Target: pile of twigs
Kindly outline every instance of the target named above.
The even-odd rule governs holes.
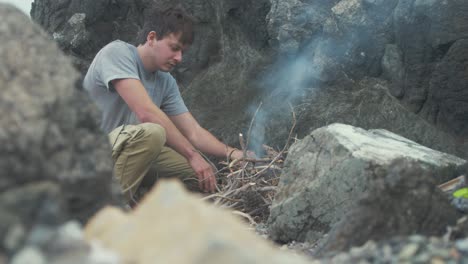
[[[220,207],[232,209],[235,213],[247,218],[251,224],[256,224],[264,221],[268,218],[269,212],[269,208],[272,203],[277,187],[284,159],[286,153],[282,152],[278,152],[267,146],[263,146],[267,153],[266,157],[259,159],[251,159],[247,158],[230,162],[222,162],[223,168],[217,173],[222,183],[218,185],[219,189],[217,193],[204,197],[203,200],[209,200]]]
[[[249,220],[250,224],[254,226],[259,223],[263,223],[268,219],[270,208],[277,190],[279,179],[290,142],[296,123],[296,119],[294,111],[292,111],[293,123],[286,144],[282,150],[276,150],[263,144],[263,148],[266,154],[263,158],[247,158],[246,151],[249,142],[250,128],[246,144],[241,133],[239,137],[240,145],[244,153],[244,158],[237,160],[220,162],[223,168],[218,171],[218,178],[222,181],[218,186],[218,192],[214,194],[204,197],[203,200],[208,200],[221,207],[231,209],[234,213],[244,217]],[[252,122],[254,122],[255,116]]]

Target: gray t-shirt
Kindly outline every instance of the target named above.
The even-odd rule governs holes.
[[[172,116],[188,112],[188,110],[184,103],[175,80],[169,73],[157,71],[158,72],[149,72],[144,69],[143,63],[137,52],[136,46],[118,40],[110,43],[100,50],[94,59],[84,79],[83,85],[102,112],[101,128],[108,133],[118,126],[125,124],[136,124],[140,123],[135,115],[116,91],[111,82],[112,80],[121,79],[136,79],[141,81],[149,96],[158,107],[169,116]]]

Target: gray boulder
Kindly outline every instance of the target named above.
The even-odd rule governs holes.
[[[370,240],[376,241],[387,240],[392,237],[402,237],[415,234],[430,236],[443,236],[447,231],[447,227],[455,224],[461,215],[450,203],[446,195],[436,185],[438,177],[445,174],[439,170],[431,171],[424,169],[424,165],[413,160],[403,159],[397,159],[386,167],[383,174],[376,173],[374,178],[370,184],[368,194],[338,222],[332,229],[320,251],[321,253],[333,251],[344,251],[356,246],[360,246]]]
[[[0,227],[0,237],[14,237],[7,246],[5,239],[0,246],[0,250],[14,251],[21,243],[23,235],[34,225],[55,226],[69,219],[77,219],[84,222],[101,207],[109,203],[119,204],[119,189],[112,182],[112,162],[110,156],[110,147],[106,136],[100,131],[95,119],[96,109],[91,105],[86,95],[75,87],[79,75],[73,68],[69,59],[64,56],[53,41],[49,40],[46,34],[23,13],[9,5],[0,4],[0,15],[3,20],[0,32],[2,43],[0,47],[0,80],[2,91],[0,98],[0,110],[3,114],[0,118],[0,195],[0,218],[4,219]],[[8,235],[14,226],[23,231]]]
[[[454,42],[450,47],[445,55],[435,67],[430,80],[426,104],[423,106],[422,114],[439,127],[446,131],[451,131],[456,135],[461,138],[465,137],[468,132],[468,76],[465,71],[468,67],[468,42],[465,38]]]
[[[466,56],[467,42],[463,40],[468,36],[468,2],[463,0],[445,1],[400,0],[394,12],[394,22],[395,42],[401,50],[404,60],[404,77],[401,81],[403,102],[414,112],[419,112],[427,119],[448,131],[463,138],[468,134],[468,128],[466,124],[468,109],[468,99],[464,59]]]
[[[314,242],[330,231],[332,227],[344,217],[369,190],[378,175],[386,175],[390,164],[396,159],[405,158],[416,161],[421,164],[421,169],[423,173],[434,171],[433,179],[437,184],[452,178],[459,172],[458,168],[467,162],[451,155],[435,151],[402,137],[385,130],[365,130],[342,124],[333,124],[314,131],[308,136],[291,147],[280,179],[279,190],[272,205],[270,217],[268,221],[270,233],[273,239],[284,242],[293,240]]]

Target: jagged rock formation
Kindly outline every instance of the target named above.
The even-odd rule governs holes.
[[[0,198],[0,237],[5,238],[0,245],[0,252],[13,253],[27,238],[29,230],[34,226],[56,226],[69,219],[86,220],[102,206],[109,203],[119,203],[119,190],[111,184],[112,174],[112,166],[107,138],[99,129],[95,117],[96,110],[89,105],[87,96],[80,89],[75,89],[76,81],[79,76],[70,62],[40,28],[36,25],[23,13],[9,5],[0,4],[0,15],[3,21],[0,30],[1,45],[0,50],[0,86],[2,90],[0,98],[0,109],[3,114],[0,119]]]
[[[399,203],[400,209],[410,209],[416,214],[417,205],[427,209],[430,204],[434,209],[426,212],[435,224],[428,227],[420,227],[422,218],[428,215],[421,213],[416,216],[404,218],[404,214],[400,214],[404,220],[395,222],[406,222],[406,226],[418,227],[417,232],[432,234],[437,231],[442,233],[448,224],[453,224],[458,217],[446,198],[435,191],[434,183],[440,183],[457,176],[466,161],[450,155],[429,149],[409,140],[384,130],[365,130],[342,124],[335,124],[315,130],[311,135],[291,147],[279,184],[279,189],[272,206],[269,221],[270,236],[275,240],[286,242],[295,240],[314,242],[330,231],[357,203],[364,195],[369,193],[373,185],[388,174],[386,182],[397,187],[383,186],[373,193],[376,206],[385,207],[385,201],[375,196],[388,197],[388,214],[397,211],[398,206],[392,207],[393,202],[398,203],[399,199],[392,194],[385,196],[386,192],[392,193],[392,189],[421,197],[417,199],[411,195],[401,195],[412,199],[407,207]],[[419,162],[417,169],[394,169],[393,160],[403,158]],[[399,228],[399,224],[394,224],[390,230],[382,228],[381,232],[387,234],[401,230],[401,235],[413,232],[414,228]],[[371,211],[383,217],[388,215],[379,212]],[[405,179],[405,175],[414,177],[410,180]],[[362,231],[364,241],[367,233]],[[352,241],[347,235],[346,243]],[[377,236],[373,228],[370,233]],[[426,200],[423,204],[419,199]],[[430,176],[435,179],[425,179]],[[353,228],[343,228],[348,231]],[[445,206],[446,210],[439,210]],[[362,214],[367,217],[371,214]],[[385,193],[382,189],[388,189]]]
[[[369,1],[364,0],[304,1],[291,0],[285,1],[272,0],[214,1],[186,0],[180,2],[200,21],[197,30],[198,39],[185,56],[185,61],[174,73],[182,87],[187,104],[200,122],[229,143],[237,143],[237,132],[246,131],[253,112],[261,100],[264,104],[257,119],[258,124],[254,130],[255,143],[283,144],[288,134],[290,103],[299,111],[297,130],[300,137],[319,127],[338,121],[367,128],[379,128],[386,123],[385,128],[435,149],[466,156],[467,115],[468,110],[464,64],[465,44],[463,38],[468,34],[465,26],[467,3],[461,0],[449,2],[435,1],[424,3],[414,0]],[[70,0],[66,1],[34,0],[32,18],[46,28],[65,52],[72,55],[80,69],[84,71],[95,53],[110,40],[118,38],[132,42],[142,23],[144,11],[155,4],[161,6],[174,1],[152,1],[148,0],[99,2]],[[397,100],[382,106],[369,123],[355,111],[350,112],[348,120],[343,120],[333,114],[341,105],[367,103],[359,98],[343,97],[326,106],[319,102],[355,86],[371,91],[374,85],[363,86],[362,78],[377,77],[388,81],[384,88],[408,107],[410,111],[423,118],[415,122],[390,125],[383,114],[396,108]],[[421,124],[427,121],[424,140],[419,137]],[[317,116],[313,104],[321,104],[321,116]],[[323,121],[315,123],[306,122],[314,119]],[[441,137],[439,129],[446,134]],[[348,109],[338,109],[344,113]]]

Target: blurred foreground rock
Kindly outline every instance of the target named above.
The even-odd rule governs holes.
[[[436,230],[440,231],[456,220],[456,212],[448,210],[435,210],[439,208],[450,207],[447,198],[433,190],[436,184],[458,176],[461,167],[466,161],[451,155],[432,150],[385,130],[366,130],[342,124],[334,124],[316,130],[310,135],[291,147],[279,184],[279,189],[272,206],[269,221],[270,236],[275,240],[284,242],[293,241],[307,241],[314,242],[323,236],[351,210],[364,195],[369,193],[376,181],[382,181],[379,190],[390,188],[387,194],[382,193],[382,197],[387,197],[389,200],[375,198],[378,202],[375,208],[388,206],[389,212],[396,212],[401,208],[410,209],[416,216],[401,216],[401,220],[395,220],[395,226],[384,231],[391,234],[393,228],[406,234],[416,232],[433,234]],[[401,169],[395,168],[391,163],[400,158],[415,161],[418,165],[401,165]],[[430,215],[429,223],[434,220],[434,224],[424,227],[425,223],[418,223]],[[400,205],[399,193],[412,201]],[[398,229],[401,222],[416,229]],[[434,210],[429,209],[434,205]]]
[[[58,227],[49,227],[39,226],[34,228],[30,233],[26,241],[25,247],[16,253],[11,259],[11,264],[80,264],[84,263],[89,264],[114,264],[121,263],[117,255],[110,251],[102,248],[97,244],[87,243],[84,239],[82,229],[80,224],[74,221],[70,221]]]
[[[291,253],[281,252],[268,242],[258,237],[237,219],[226,211],[221,210],[201,201],[198,196],[186,192],[182,184],[176,181],[161,181],[143,200],[134,211],[127,214],[116,208],[110,207],[104,209],[89,222],[85,229],[85,234],[88,241],[98,241],[105,247],[117,252],[122,258],[124,262],[133,263],[224,263],[228,264],[251,263],[298,263],[308,263],[307,259]]]
[[[99,209],[108,203],[119,204],[119,191],[112,183],[112,164],[109,144],[106,136],[101,132],[94,118],[95,110],[84,93],[75,88],[75,83],[79,75],[73,68],[69,59],[64,56],[53,41],[22,12],[6,4],[0,4],[0,15],[2,22],[0,29],[0,38],[2,42],[0,49],[0,112],[4,113],[0,117],[0,236],[0,253],[12,254],[21,248],[33,227],[44,226],[52,229],[70,219],[77,219],[84,222]]]

